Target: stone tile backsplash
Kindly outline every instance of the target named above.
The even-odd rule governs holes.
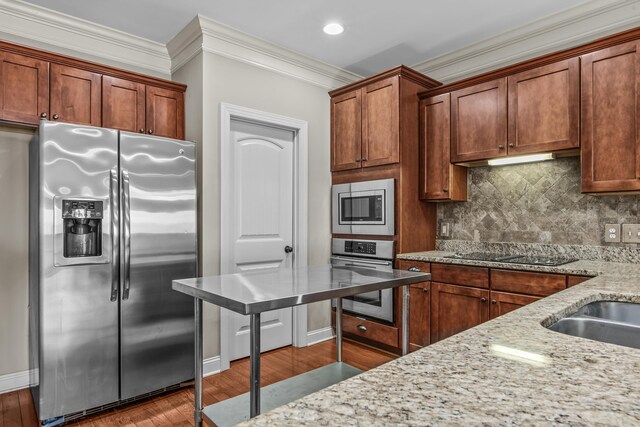
[[[451,239],[467,241],[557,244],[562,245],[604,245],[604,225],[608,223],[640,223],[640,195],[610,196],[593,196],[580,193],[580,158],[572,157],[537,163],[494,167],[468,168],[468,177],[469,202],[438,203],[438,220],[452,223]],[[638,247],[634,244],[606,244],[610,246]]]

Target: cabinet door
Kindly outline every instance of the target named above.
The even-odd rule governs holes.
[[[67,122],[96,126],[101,126],[101,74],[57,64],[51,64],[50,77],[51,81],[50,98],[50,110],[52,119]]]
[[[466,168],[452,165],[450,159],[450,134],[451,125],[450,94],[444,94],[422,100],[420,104],[420,196],[421,200],[466,200],[467,194],[467,177]]]
[[[362,155],[361,148],[362,121],[361,118],[361,89],[331,98],[331,171],[340,171],[360,168]]]
[[[452,111],[451,158],[454,163],[487,159],[505,156],[507,152],[506,148],[507,140],[507,81],[505,77],[497,80],[462,89],[451,93]]]
[[[508,154],[525,154],[554,151],[579,147],[579,102],[580,80],[579,57],[526,71],[508,77]]]
[[[410,351],[414,351],[422,347],[428,346],[430,342],[430,282],[424,282],[410,285]]]
[[[151,86],[146,86],[146,119],[147,133],[168,138],[180,139],[184,139],[184,95],[183,93]]]
[[[145,133],[145,86],[146,85],[126,80],[103,75],[102,123],[104,127],[111,128],[133,132]]]
[[[640,141],[638,120],[640,99],[640,55],[639,50],[640,42],[633,41],[582,56],[582,130],[582,192],[604,192],[640,190]]]
[[[38,124],[40,117],[47,117],[49,112],[49,63],[28,57],[0,51],[0,119],[27,124]]]
[[[478,325],[489,320],[489,290],[452,285],[432,281],[431,288],[431,344]]]
[[[533,296],[491,291],[491,303],[490,314],[492,319],[512,311],[541,299],[542,298]]]
[[[396,76],[367,86],[362,89],[362,166],[366,167],[390,164],[399,162],[399,78]]]

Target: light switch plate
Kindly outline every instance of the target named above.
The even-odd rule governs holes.
[[[438,229],[438,233],[439,237],[444,238],[450,238],[451,236],[451,230],[452,224],[449,222],[440,222]]]
[[[622,242],[627,243],[640,243],[640,224],[622,224],[622,230],[621,234],[622,238]]]
[[[618,243],[621,241],[621,237],[620,233],[621,228],[620,224],[606,224],[604,231],[605,235],[604,239],[605,243]]]

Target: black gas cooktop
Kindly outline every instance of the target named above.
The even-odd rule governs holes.
[[[576,259],[561,257],[529,256],[514,255],[478,252],[474,252],[470,253],[460,253],[444,257],[451,259],[472,260],[487,261],[520,264],[534,265],[557,266],[576,261],[578,260]]]

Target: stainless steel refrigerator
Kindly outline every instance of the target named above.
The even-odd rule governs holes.
[[[196,277],[196,156],[194,143],[100,128],[42,121],[30,148],[30,275],[29,292],[31,385],[35,405],[41,422],[63,416],[66,420],[193,379],[194,341],[193,299],[171,290],[172,279]]]

